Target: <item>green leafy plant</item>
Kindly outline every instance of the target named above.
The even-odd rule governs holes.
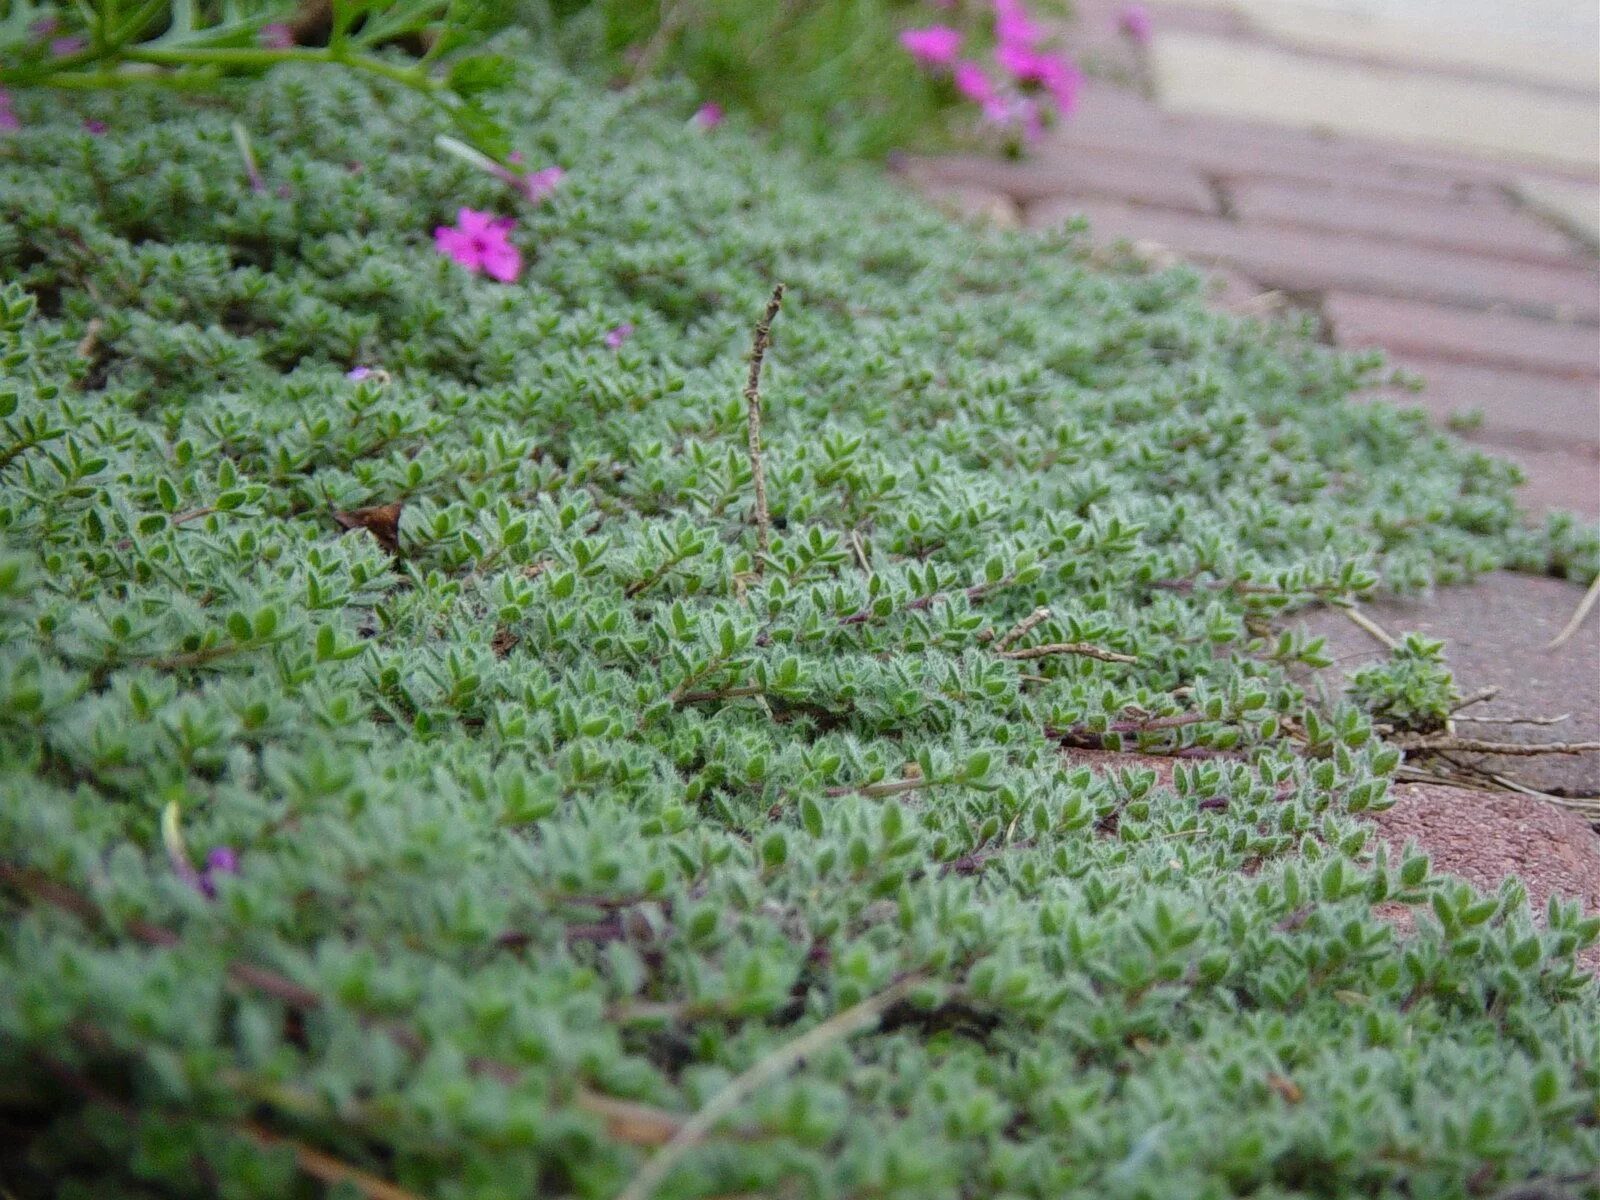
[[[1398,730],[1425,732],[1441,729],[1461,698],[1445,658],[1445,643],[1408,632],[1391,652],[1387,661],[1364,667],[1352,677],[1349,690],[1352,700],[1375,718]]]
[[[1285,329],[1206,311],[1196,274],[1098,271],[1080,232],[1030,238],[952,226],[875,175],[842,166],[824,188],[813,161],[684,127],[682,108],[590,86],[502,35],[526,82],[487,101],[529,167],[558,162],[566,175],[536,204],[452,146],[451,116],[390,78],[294,61],[219,92],[19,90],[0,157],[0,1188],[18,1198],[375,1196],[695,1200],[742,1195],[886,1200],[1469,1195],[1583,1176],[1600,1156],[1600,995],[1576,956],[1600,936],[1600,920],[1560,901],[1534,912],[1515,881],[1486,894],[1379,840],[1360,813],[1382,805],[1399,756],[1355,704],[1323,714],[1295,681],[1325,648],[1277,628],[1297,608],[1466,578],[1509,562],[1591,576],[1600,536],[1569,518],[1529,531],[1512,501],[1513,471],[1387,407],[1349,402],[1362,368]],[[517,272],[474,272],[437,237],[463,207],[488,218],[521,255]],[[788,284],[754,400],[747,397],[752,330],[779,281]]]
[[[278,0],[97,0],[76,4],[21,2],[7,4],[0,26],[0,59],[5,87],[86,90],[149,88],[200,90],[214,88],[227,78],[252,77],[285,62],[313,63],[368,73],[408,87],[439,105],[481,150],[499,158],[509,149],[505,133],[481,105],[482,96],[511,82],[512,63],[495,55],[460,55],[505,19],[496,5],[468,0],[332,0],[323,8]],[[418,49],[415,57],[386,52],[402,43]],[[298,44],[296,31],[301,27],[316,44]]]

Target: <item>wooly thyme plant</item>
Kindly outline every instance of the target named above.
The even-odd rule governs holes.
[[[1364,667],[1352,676],[1349,687],[1352,699],[1367,712],[1398,730],[1429,731],[1442,728],[1461,699],[1446,661],[1444,642],[1409,633],[1393,647],[1388,661]]]
[[[1565,520],[1529,533],[1509,498],[1513,473],[1390,409],[1346,401],[1361,364],[1327,355],[1298,332],[1204,312],[1192,274],[1091,271],[1077,232],[1033,240],[957,229],[865,175],[815,190],[807,166],[683,124],[683,100],[605,95],[539,62],[499,112],[526,159],[568,171],[539,201],[433,142],[449,129],[421,98],[389,83],[292,66],[223,97],[15,98],[19,128],[0,142],[0,897],[0,1182],[13,1196],[828,1197],[1457,1196],[1582,1175],[1600,1156],[1600,999],[1572,958],[1600,923],[1555,901],[1538,928],[1516,883],[1487,896],[1381,847],[1357,814],[1382,805],[1398,758],[1354,705],[1316,713],[1291,674],[1323,651],[1273,625],[1297,606],[1462,578],[1505,563],[1592,573],[1596,535]],[[760,382],[767,550],[758,551],[744,356],[774,282],[788,284]],[[1172,756],[1172,782],[1081,746]],[[266,187],[253,189],[232,128],[245,127]],[[1374,912],[1381,901],[1413,910],[1405,937]]]

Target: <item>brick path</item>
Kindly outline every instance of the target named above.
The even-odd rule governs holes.
[[[1318,311],[1329,339],[1348,347],[1383,347],[1394,362],[1430,381],[1423,394],[1382,391],[1384,398],[1421,405],[1443,424],[1454,414],[1478,413],[1482,421],[1465,436],[1524,466],[1528,507],[1561,507],[1600,517],[1600,269],[1592,241],[1600,238],[1600,163],[1590,164],[1584,111],[1595,110],[1597,96],[1560,74],[1558,62],[1511,62],[1503,72],[1471,46],[1407,60],[1377,35],[1357,47],[1295,44],[1266,0],[1191,0],[1154,6],[1155,45],[1139,51],[1115,32],[1119,0],[1076,0],[1077,20],[1064,39],[1096,72],[1077,115],[1020,164],[978,156],[912,160],[903,170],[918,187],[961,211],[1039,229],[1083,213],[1099,240],[1125,239],[1158,259],[1173,253],[1220,272],[1219,303],[1256,315],[1285,303]],[[1338,123],[1425,139],[1408,143],[1296,127],[1316,105],[1337,109],[1339,95],[1286,96],[1281,120],[1268,124],[1273,100],[1240,91],[1195,99],[1172,82],[1195,45],[1214,63],[1233,54],[1244,67],[1294,71],[1297,63],[1328,87],[1351,89],[1350,118]],[[1381,107],[1362,117],[1363,97],[1432,93],[1453,105],[1484,97],[1559,117],[1562,136],[1529,135],[1527,160],[1508,159],[1504,143],[1485,133],[1480,156],[1460,147],[1482,132],[1464,119],[1458,134],[1446,112],[1399,117]],[[1177,112],[1148,98],[1166,80]],[[1247,19],[1251,4],[1275,17],[1264,25]],[[1249,118],[1216,111],[1233,105]]]

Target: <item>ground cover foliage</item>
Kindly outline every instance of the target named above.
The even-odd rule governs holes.
[[[807,165],[683,128],[689,98],[605,95],[531,60],[505,114],[527,161],[568,168],[557,194],[536,207],[435,144],[423,102],[381,82],[289,67],[228,98],[15,99],[22,128],[0,145],[4,444],[0,444],[0,1180],[15,1196],[617,1196],[732,1080],[863,1003],[875,1014],[752,1091],[651,1190],[660,1197],[1466,1196],[1592,1168],[1600,1154],[1600,1001],[1571,958],[1597,925],[1558,903],[1536,929],[1517,886],[1486,897],[1376,846],[1358,813],[1383,803],[1396,761],[1357,707],[1307,698],[1293,678],[1321,649],[1274,633],[1275,614],[1376,586],[1417,587],[1506,563],[1583,575],[1596,567],[1594,535],[1564,522],[1526,533],[1510,500],[1511,470],[1348,393],[1356,369],[1305,340],[1204,312],[1192,276],[1088,268],[1083,240],[961,231],[865,176],[814,188]],[[460,205],[514,216],[527,270],[510,286],[469,274],[432,245]],[[763,379],[770,552],[758,559],[743,383],[752,326],[776,280],[789,286]],[[1087,745],[1181,753],[1173,782],[1066,754]],[[265,185],[251,189],[231,123],[246,127]],[[1374,908],[1409,906],[1417,931],[1402,940]]]

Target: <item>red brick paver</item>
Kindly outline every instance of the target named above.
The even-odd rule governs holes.
[[[1534,216],[1510,209],[1504,201],[1432,200],[1418,196],[1404,203],[1351,188],[1329,188],[1270,181],[1241,181],[1230,190],[1232,208],[1238,220],[1247,224],[1273,224],[1320,231],[1353,233],[1449,251],[1570,267],[1574,259],[1572,240]]]
[[[912,160],[904,166],[908,178],[997,189],[1023,204],[1063,197],[1103,198],[1211,215],[1219,211],[1217,196],[1200,172],[1166,159],[1136,151],[1110,153],[1100,150],[1084,150],[1068,157],[1035,158],[1017,162],[997,162],[981,158],[951,158],[939,160]]]
[[[1375,346],[1400,354],[1421,355],[1453,362],[1515,369],[1580,380],[1600,376],[1600,334],[1593,326],[1537,320],[1499,312],[1480,312],[1406,300],[1336,292],[1326,295],[1322,306],[1340,343],[1358,347]]]
[[[1600,517],[1600,266],[1591,247],[1514,198],[1527,178],[1595,182],[1573,169],[1495,163],[1454,151],[1404,146],[1206,115],[1166,113],[1133,86],[1096,78],[1085,88],[1079,113],[1044,138],[1025,163],[1003,163],[981,156],[914,160],[906,173],[924,188],[1008,198],[1026,225],[1042,229],[1082,214],[1097,242],[1126,240],[1157,266],[1184,256],[1221,277],[1211,302],[1244,315],[1269,316],[1285,303],[1318,312],[1332,341],[1354,348],[1377,347],[1430,382],[1421,396],[1379,388],[1373,397],[1421,405],[1443,425],[1474,411],[1482,420],[1463,435],[1492,452],[1520,463],[1529,479],[1522,498],[1530,508],[1561,507]],[[1108,41],[1116,0],[1080,0],[1081,54],[1123,76],[1137,74],[1141,57]],[[1157,17],[1224,37],[1259,37],[1235,12],[1163,6]],[[1418,71],[1460,72],[1423,64]]]
[[[1482,417],[1476,434],[1489,441],[1536,450],[1551,450],[1600,456],[1600,383],[1415,357],[1396,358],[1396,365],[1426,380],[1427,385],[1421,393],[1385,392],[1384,398],[1400,404],[1420,404],[1443,424],[1464,413],[1475,412]]]
[[[1583,267],[1520,263],[1354,234],[1320,232],[1066,198],[1039,202],[1028,207],[1027,224],[1044,229],[1082,212],[1098,235],[1155,241],[1199,260],[1226,264],[1270,287],[1300,292],[1318,292],[1335,289],[1392,297],[1411,297],[1464,306],[1510,305],[1524,311],[1588,322],[1600,320],[1600,288],[1592,271]]]

